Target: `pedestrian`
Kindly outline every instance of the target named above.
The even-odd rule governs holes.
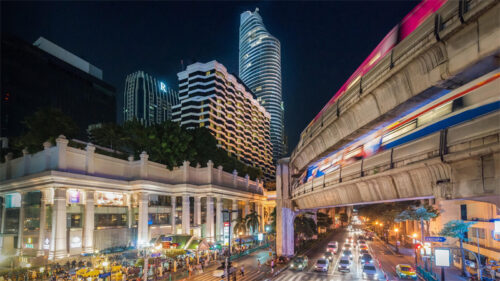
[[[274,271],[274,259],[272,259],[271,262],[271,272],[273,275]]]
[[[262,271],[261,270],[261,263],[259,259],[257,261],[258,272]]]
[[[244,276],[244,266],[242,265],[240,269],[241,275],[242,276]]]

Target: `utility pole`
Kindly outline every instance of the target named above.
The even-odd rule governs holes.
[[[228,228],[229,228],[228,247],[228,255],[226,258],[226,264],[227,280],[230,281],[230,277],[231,261],[231,218],[231,214],[234,212],[238,212],[238,210],[229,210],[225,209],[227,210],[222,210],[222,213],[227,213],[228,215],[228,219],[229,223]]]

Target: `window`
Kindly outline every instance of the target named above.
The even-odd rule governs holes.
[[[127,218],[126,214],[96,214],[95,217],[95,223],[97,227],[118,226],[126,226],[127,224]]]
[[[67,217],[67,227],[70,228],[81,228],[82,226],[82,219],[81,214],[68,214]]]
[[[467,220],[467,206],[466,204],[462,204],[461,206],[460,204],[460,210],[461,220]]]
[[[470,232],[469,230],[471,238],[473,237],[475,238],[479,237],[479,239],[484,239],[486,238],[485,234],[485,230],[486,229],[482,228],[471,227]]]

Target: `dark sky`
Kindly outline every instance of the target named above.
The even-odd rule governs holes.
[[[125,75],[138,70],[145,70],[177,88],[176,72],[180,71],[180,61],[188,62],[217,60],[225,65],[229,71],[238,74],[238,38],[240,13],[258,7],[268,30],[281,41],[283,94],[285,105],[285,128],[290,140],[289,151],[294,148],[301,132],[390,29],[396,25],[418,2],[412,1],[336,1],[326,2],[1,2],[1,32],[9,32],[33,43],[41,35],[103,70],[104,80],[116,87],[120,113]]]

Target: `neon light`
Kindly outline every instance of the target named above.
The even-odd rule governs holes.
[[[166,85],[165,83],[161,82],[160,83],[160,91],[167,93],[165,92],[167,92]]]

